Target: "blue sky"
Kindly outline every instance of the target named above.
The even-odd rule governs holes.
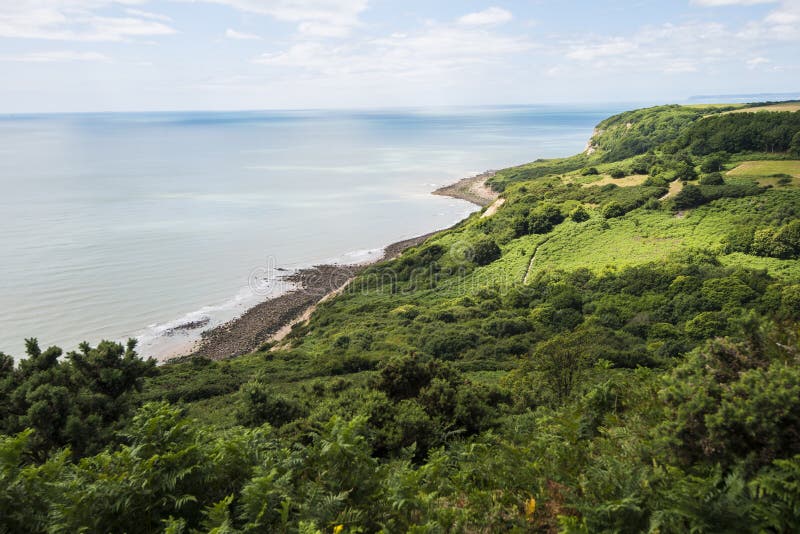
[[[679,102],[692,95],[800,91],[800,0],[518,0],[514,1],[324,0],[0,0],[0,112],[210,109],[334,108],[572,102]]]

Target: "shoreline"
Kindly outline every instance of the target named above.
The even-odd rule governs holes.
[[[380,258],[356,264],[325,264],[301,269],[282,277],[282,281],[296,284],[295,288],[278,296],[263,301],[248,309],[240,316],[206,331],[202,332],[200,340],[187,346],[183,355],[177,354],[165,357],[160,363],[166,364],[179,362],[198,357],[219,360],[237,357],[281,342],[290,333],[293,326],[308,320],[318,304],[338,294],[363,270],[376,263],[396,258],[407,249],[420,244],[446,228],[386,245]],[[453,184],[436,189],[432,194],[465,200],[483,208],[492,204],[500,196],[485,185],[485,181],[495,175],[492,170],[478,175],[461,179]]]
[[[474,176],[464,178],[452,184],[441,187],[432,192],[433,195],[450,197],[465,200],[481,207],[486,207],[492,204],[500,195],[486,185],[487,180],[495,176],[496,171],[489,170]]]

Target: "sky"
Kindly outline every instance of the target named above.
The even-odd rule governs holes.
[[[0,0],[0,113],[96,111],[355,108],[461,105],[615,102],[679,102],[693,95],[800,92],[800,0],[426,0]]]

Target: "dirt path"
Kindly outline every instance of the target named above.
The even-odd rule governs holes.
[[[530,260],[528,265],[524,276],[522,281],[524,285],[528,283],[528,280],[539,250],[550,238],[546,238],[536,246]]]
[[[499,198],[493,202],[481,216],[481,218],[486,218],[490,217],[495,214],[500,207],[505,203],[505,198]]]
[[[677,179],[670,183],[668,192],[658,199],[662,201],[675,196],[682,190],[684,185],[682,181]]]

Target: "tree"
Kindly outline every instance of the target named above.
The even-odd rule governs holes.
[[[482,266],[487,265],[500,258],[503,253],[493,238],[485,237],[474,243],[473,248],[473,260],[477,265]]]
[[[582,206],[578,206],[570,213],[570,217],[573,221],[577,223],[581,223],[589,220],[590,216],[586,209]]]
[[[684,162],[680,162],[677,167],[675,174],[675,178],[684,182],[696,180],[698,176],[696,171],[694,167],[691,163]]]
[[[545,386],[550,393],[552,402],[556,405],[561,405],[571,394],[582,378],[583,374],[589,363],[589,358],[586,352],[568,335],[562,334],[554,337],[537,348],[533,356],[532,364],[534,369],[541,377]]]
[[[798,131],[793,137],[790,144],[789,151],[792,155],[796,157],[800,157],[800,131]]]
[[[528,217],[527,223],[528,227],[528,232],[532,234],[545,234],[551,231],[557,225],[564,221],[564,217],[559,208],[551,204],[544,204],[537,207]]]
[[[718,172],[722,171],[724,167],[725,159],[721,154],[714,154],[707,157],[703,160],[701,164],[700,169],[703,173],[711,173]]]
[[[619,202],[611,201],[603,207],[601,212],[604,218],[607,219],[616,218],[625,215],[625,209]]]
[[[696,207],[702,205],[706,200],[700,188],[694,185],[686,185],[675,197],[673,201],[674,205],[677,209],[687,209]]]
[[[782,253],[779,257],[786,259],[795,259],[800,257],[800,220],[795,220],[784,226],[775,234],[774,239],[779,246]]]
[[[708,186],[725,185],[724,179],[721,173],[717,172],[711,172],[710,174],[706,174],[701,177],[699,181],[700,185]]]

